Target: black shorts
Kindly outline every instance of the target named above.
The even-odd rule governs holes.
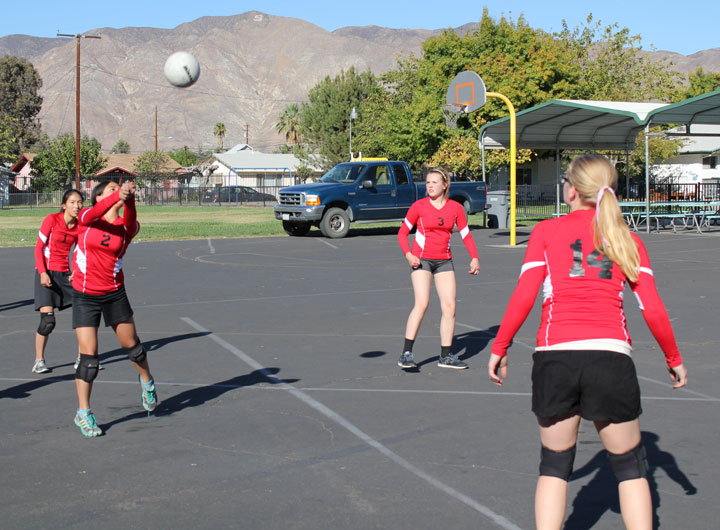
[[[411,269],[413,272],[419,270],[425,270],[430,272],[434,275],[441,272],[454,271],[454,265],[452,259],[436,260],[425,259],[421,258],[420,261],[420,267]]]
[[[34,307],[37,312],[42,307],[53,307],[62,310],[72,305],[73,295],[73,289],[69,279],[71,272],[47,271],[52,283],[50,287],[43,286],[40,282],[40,275],[36,269],[34,272]]]
[[[133,312],[123,285],[116,291],[101,295],[94,295],[82,293],[76,290],[74,291],[73,306],[73,316],[72,321],[73,329],[81,327],[99,327],[101,314],[106,326],[114,326],[119,323],[128,322],[132,319]]]
[[[536,351],[533,355],[532,382],[532,410],[539,419],[578,414],[586,420],[619,423],[636,419],[641,414],[640,390],[632,357],[618,352],[589,350],[574,350],[570,351]]]

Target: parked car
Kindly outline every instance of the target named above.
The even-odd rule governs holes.
[[[260,192],[252,188],[245,186],[224,186],[206,191],[203,197],[203,202],[220,203],[266,202],[274,203],[278,201],[274,195]]]
[[[282,188],[279,193],[279,203],[274,207],[275,218],[282,221],[284,230],[290,235],[301,236],[306,235],[312,226],[318,226],[325,237],[332,238],[346,237],[351,222],[366,223],[402,220],[413,202],[426,196],[425,182],[414,182],[408,164],[400,161],[364,161],[342,163],[334,167],[317,182]],[[461,203],[467,215],[485,211],[487,202],[487,192],[485,182],[452,182],[449,198]]]

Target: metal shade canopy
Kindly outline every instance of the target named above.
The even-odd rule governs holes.
[[[709,124],[720,125],[720,90],[714,91],[673,104],[666,105],[659,109],[650,112],[648,116],[648,122],[654,124],[681,124],[689,126],[699,124]]]
[[[546,149],[605,149],[632,150],[636,136],[644,127],[647,118],[650,113],[667,106],[661,103],[642,103],[575,100],[553,100],[517,113],[517,144],[519,148]],[[509,144],[510,126],[508,117],[485,124],[480,132],[480,147],[491,148],[506,148]]]

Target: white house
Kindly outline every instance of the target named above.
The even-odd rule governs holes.
[[[660,181],[683,184],[710,183],[720,182],[720,165],[718,161],[720,146],[720,125],[704,125],[691,125],[690,133],[704,136],[676,136],[684,140],[684,144],[679,150],[679,155],[662,163],[653,165],[652,170],[653,176]],[[670,129],[669,133],[684,133],[684,128]]]
[[[263,153],[255,150],[247,144],[238,144],[226,152],[214,154],[211,160],[205,162],[201,168],[205,177],[206,182],[190,183],[201,186],[219,186],[242,185],[257,188],[275,188],[293,185],[297,183],[296,176],[297,169],[304,163],[292,154]],[[313,178],[322,175],[322,170],[313,167]]]

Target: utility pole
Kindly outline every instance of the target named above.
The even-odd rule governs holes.
[[[158,119],[157,104],[155,107],[155,125],[154,146],[154,150],[156,154],[158,151]]]
[[[76,38],[76,131],[75,138],[76,142],[75,151],[75,190],[80,188],[79,180],[80,168],[80,38],[86,38],[101,39],[101,36],[94,36],[78,34],[63,34],[57,33],[58,37]]]
[[[245,142],[248,146],[249,144],[249,126],[247,123],[245,126],[246,130],[245,137],[246,137],[245,139],[246,141]]]

